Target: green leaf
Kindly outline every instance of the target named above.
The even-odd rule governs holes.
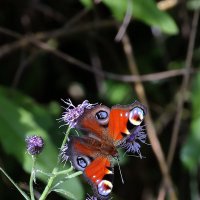
[[[191,120],[190,131],[187,139],[186,142],[183,147],[181,153],[181,159],[184,165],[192,172],[192,171],[196,171],[197,166],[200,161],[200,108],[199,110],[200,102],[200,92],[199,94],[200,88],[200,73],[198,73],[193,82],[192,95],[191,93],[192,107],[192,115]]]
[[[165,12],[161,11],[158,9],[154,0],[133,0],[131,5],[132,7],[132,16],[136,18],[151,26],[158,28],[165,33],[170,34],[176,34],[178,33],[178,29],[174,20]],[[116,1],[110,0],[103,0],[104,3],[109,7],[116,19],[122,21],[125,15],[127,8],[128,5],[127,0],[114,0]]]
[[[78,181],[78,177],[75,178],[67,179],[63,184],[59,185],[59,187],[55,189],[54,190],[54,191],[57,190],[56,192],[60,191],[59,192],[63,195],[69,199],[74,199],[78,200],[80,199],[84,199],[84,191],[82,185],[80,181]],[[63,180],[65,178],[62,176],[60,176],[59,179],[56,179],[56,182]],[[62,193],[62,191],[65,191],[65,193]]]
[[[93,4],[92,5],[92,1],[90,0],[80,0],[80,1],[86,8],[91,9]]]
[[[170,34],[177,34],[178,32],[178,28],[173,18],[172,18],[165,12],[161,11],[158,9],[154,0],[134,0],[133,3],[133,16],[141,20],[149,25],[153,26],[158,28],[165,33]]]
[[[76,197],[71,193],[62,189],[55,189],[52,191],[59,193],[63,195],[67,198],[74,200],[76,200]]]
[[[11,91],[1,88],[0,89],[0,135],[1,143],[5,151],[9,154],[15,156],[18,161],[22,163],[23,166],[26,171],[30,171],[31,167],[31,163],[32,161],[29,155],[25,152],[26,148],[24,139],[28,135],[39,135],[43,137],[46,145],[45,144],[44,152],[39,156],[38,161],[38,167],[42,169],[50,170],[55,164],[57,155],[57,151],[51,140],[48,135],[45,129],[50,126],[52,122],[50,121],[49,117],[45,117],[46,114],[44,110],[35,104],[30,105],[29,110],[19,104],[23,104],[23,103],[30,98],[24,97],[21,94],[17,95],[15,91]],[[43,123],[38,123],[37,118],[40,112],[43,118]],[[38,114],[28,111],[32,108],[38,110]],[[21,102],[19,102],[21,98]]]
[[[128,4],[128,0],[102,0],[102,1],[111,11],[114,17],[119,21],[123,21],[128,6],[132,6],[132,16],[137,19],[140,20],[148,25],[155,27],[168,34],[177,34],[178,32],[178,28],[175,22],[172,17],[165,12],[158,9],[156,4],[154,0],[132,0],[130,5]],[[88,8],[92,8],[92,1],[90,0],[81,0],[84,6]]]
[[[43,137],[45,143],[45,147],[42,153],[38,157],[36,163],[36,168],[45,172],[50,173],[55,166],[57,162],[58,154],[58,149],[52,141],[48,133],[51,128],[53,127],[56,122],[52,118],[49,111],[36,103],[31,98],[21,94],[15,91],[0,87],[0,143],[5,152],[9,155],[13,156],[20,162],[24,169],[26,171],[30,173],[32,165],[32,159],[30,155],[26,151],[25,137],[28,135],[38,135]],[[59,189],[62,189],[75,195],[76,197],[76,192],[79,191],[78,197],[79,196],[81,200],[83,196],[83,190],[78,178],[73,178],[66,182],[61,185]],[[41,174],[37,174],[40,179],[47,181],[47,177]],[[76,185],[76,187],[73,186]]]

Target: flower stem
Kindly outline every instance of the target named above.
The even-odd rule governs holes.
[[[59,155],[58,158],[57,164],[52,171],[53,176],[49,178],[48,182],[40,198],[38,199],[41,200],[45,200],[49,193],[51,189],[53,182],[56,177],[56,173],[58,172],[59,167],[58,167],[60,160]],[[66,142],[70,131],[70,127],[68,127],[64,138],[60,149],[62,149],[64,146]]]
[[[31,200],[35,200],[33,186],[33,182],[35,178],[35,165],[36,157],[34,156],[32,156],[33,161],[32,166],[31,174],[29,184],[31,199]]]
[[[67,141],[68,136],[71,128],[69,127],[68,126],[66,133],[65,132],[65,137],[64,138],[60,149],[62,149],[66,143]]]
[[[29,196],[22,190],[20,189],[18,185],[14,182],[10,176],[0,167],[0,171],[2,171],[2,172],[9,180],[16,188],[26,200],[30,200]]]

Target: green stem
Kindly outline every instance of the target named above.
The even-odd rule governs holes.
[[[73,169],[72,165],[69,169],[60,171],[59,172],[55,172],[54,174],[55,176],[69,174],[67,173],[71,172]]]
[[[2,171],[2,172],[9,180],[16,188],[26,200],[30,200],[29,196],[22,190],[18,187],[18,186],[6,172],[0,167],[0,171]]]
[[[58,172],[59,167],[58,167],[60,159],[58,156],[57,166],[56,164],[56,166],[52,171],[53,176],[49,178],[48,182],[40,198],[38,199],[41,200],[45,200],[49,193],[52,186],[54,180],[56,176],[55,174]],[[66,132],[65,136],[60,149],[62,149],[67,141],[68,136],[70,131],[70,127],[69,126]]]
[[[62,180],[60,181],[50,189],[53,191],[55,191],[55,188],[56,190],[59,185],[60,185],[67,179],[73,178],[78,176],[82,174],[82,171],[77,171],[79,172],[76,172],[72,174],[69,175]],[[63,170],[62,172],[64,172]]]
[[[63,141],[60,149],[62,149],[63,148],[67,141],[68,136],[71,128],[69,127],[68,127]]]
[[[31,174],[29,184],[31,199],[31,200],[35,200],[33,186],[33,182],[35,178],[35,165],[36,157],[34,156],[32,156],[33,161],[32,166]]]

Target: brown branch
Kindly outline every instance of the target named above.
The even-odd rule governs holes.
[[[183,78],[180,90],[180,93],[177,104],[177,112],[175,118],[171,141],[168,155],[167,162],[170,169],[173,160],[174,154],[176,147],[181,120],[183,110],[183,106],[185,101],[185,97],[187,90],[189,82],[190,74],[190,69],[192,65],[192,62],[194,47],[196,37],[198,21],[199,19],[199,10],[194,13],[194,14],[191,31],[187,53],[185,64],[185,74]]]
[[[0,58],[13,51],[17,50],[17,49],[26,47],[30,44],[32,39],[42,40],[46,40],[50,38],[54,38],[54,39],[62,37],[66,37],[71,36],[71,35],[80,33],[85,32],[92,29],[98,29],[107,28],[112,26],[116,26],[116,22],[112,20],[101,20],[103,21],[98,21],[98,23],[89,23],[69,28],[69,25],[66,24],[65,26],[59,29],[47,32],[40,32],[30,35],[22,35],[24,36],[20,38],[19,35],[15,35],[15,32],[7,29],[3,27],[0,27],[0,32],[2,33],[18,39],[20,40],[14,42],[10,44],[6,44],[2,46],[0,46]],[[74,23],[73,20],[71,20],[69,21],[70,25]]]
[[[107,78],[124,82],[135,82],[139,81],[139,80],[143,82],[148,81],[157,81],[165,79],[174,77],[181,76],[188,72],[184,69],[171,70],[167,71],[143,75],[137,76],[139,75],[120,75],[109,72],[108,72],[101,70],[95,70],[89,65],[67,54],[55,49],[50,47],[47,43],[43,42],[40,41],[35,35],[25,36],[20,35],[20,34],[2,27],[0,27],[0,32],[11,36],[20,40],[14,42],[11,44],[7,44],[1,47],[0,48],[0,58],[11,51],[15,50],[21,47],[28,47],[26,46],[32,44],[59,57],[67,62],[68,62],[82,69],[87,71],[98,75],[99,76]],[[194,73],[195,71],[191,69],[189,73]],[[39,34],[35,34],[38,35],[39,37]]]
[[[176,195],[171,178],[169,172],[163,151],[159,141],[157,137],[156,131],[151,116],[150,109],[148,109],[149,112],[147,116],[146,115],[146,120],[148,136],[152,146],[152,148],[156,157],[158,161],[161,172],[164,179],[165,184],[168,190],[170,197],[171,200],[175,200],[177,199]],[[125,54],[127,58],[128,64],[129,67],[132,74],[135,74],[139,76],[138,68],[137,67],[133,53],[132,47],[129,40],[128,36],[125,34],[122,40],[123,45]],[[148,102],[146,96],[143,84],[139,79],[135,84],[135,90],[141,102],[149,108]]]
[[[167,160],[167,162],[169,169],[170,170],[174,156],[177,143],[179,130],[180,128],[181,120],[183,109],[185,98],[185,97],[189,83],[190,74],[189,72],[191,68],[192,64],[192,60],[194,48],[195,40],[197,31],[197,27],[199,19],[199,10],[198,10],[194,13],[192,25],[187,52],[185,64],[185,74],[183,78],[179,94],[176,109],[177,107],[177,110],[174,123],[170,145]],[[157,200],[164,200],[165,197],[164,186],[162,183],[161,185]]]
[[[34,2],[33,4],[33,8],[37,11],[41,12],[42,13],[46,16],[53,19],[54,20],[59,21],[57,22],[62,22],[66,20],[65,16],[63,15],[59,12],[58,12],[49,6],[40,2]]]
[[[36,51],[38,52],[34,52],[29,56],[28,57],[28,58],[22,61],[17,70],[12,83],[12,87],[15,88],[18,86],[20,78],[21,78],[23,71],[24,73],[25,68],[27,68],[30,64],[30,63],[34,61],[41,52],[42,51]]]

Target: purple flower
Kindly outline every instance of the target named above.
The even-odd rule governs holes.
[[[43,141],[42,137],[34,135],[35,136],[27,136],[25,140],[27,145],[27,150],[29,154],[34,155],[40,154],[43,149],[44,145],[44,141]]]
[[[126,149],[126,152],[135,153],[137,153],[138,154],[141,159],[142,157],[140,149],[141,147],[140,143],[145,143],[146,145],[146,138],[147,136],[145,132],[144,126],[137,126],[134,130],[120,145],[120,147]]]
[[[86,199],[87,200],[98,200],[97,197],[93,196],[90,196],[88,193]]]
[[[60,121],[64,121],[65,123],[65,125],[69,125],[72,129],[73,128],[76,126],[78,118],[84,113],[85,109],[89,109],[93,108],[93,107],[98,104],[90,104],[88,100],[83,101],[81,105],[80,103],[76,108],[73,104],[69,98],[67,101],[65,101],[63,100],[64,103],[67,104],[67,108],[63,108],[65,109],[65,112],[63,112],[62,116],[60,120]]]
[[[67,142],[63,147],[60,152],[60,156],[61,162],[67,162],[69,157],[67,154],[68,146]]]

